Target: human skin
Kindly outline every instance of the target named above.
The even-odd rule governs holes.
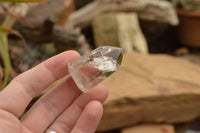
[[[26,108],[33,98],[38,95],[46,89],[50,85],[57,80],[67,75],[68,73],[68,63],[79,57],[78,53],[74,51],[67,51],[53,57],[31,69],[21,74],[11,81],[11,82],[0,94],[0,132],[5,133],[42,133],[49,129],[53,130],[59,133],[94,133],[102,116],[103,112],[102,104],[108,96],[108,91],[106,87],[100,84],[89,92],[87,93],[83,93],[79,90],[74,82],[70,76],[66,78],[59,84],[55,87],[43,95],[21,119],[18,118],[24,113]]]

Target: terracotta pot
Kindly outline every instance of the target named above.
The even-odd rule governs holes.
[[[179,39],[182,44],[194,47],[200,47],[200,10],[194,11],[189,11],[177,10],[180,21],[179,30]]]

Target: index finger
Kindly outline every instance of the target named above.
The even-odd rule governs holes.
[[[33,98],[38,95],[45,89],[55,81],[59,79],[68,74],[68,66],[67,64],[73,60],[79,57],[78,53],[74,51],[67,51],[51,58],[35,67],[31,69],[16,77],[0,94],[0,109],[6,110],[7,111],[13,114],[18,117],[23,113],[25,109],[32,99]]]

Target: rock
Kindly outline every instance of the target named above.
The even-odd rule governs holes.
[[[170,2],[162,0],[125,0],[127,1],[121,0],[96,0],[82,8],[76,11],[70,15],[68,21],[66,22],[66,26],[68,27],[79,26],[83,27],[89,25],[94,17],[102,13],[107,12],[125,11],[128,12],[136,12],[138,13],[140,18],[142,19],[167,23],[171,24],[172,25],[178,25],[179,21],[176,12]]]
[[[179,56],[179,58],[184,59],[191,62],[196,64],[199,65],[200,65],[200,55],[197,53],[191,53],[183,56]]]
[[[107,130],[116,129],[136,124],[143,122],[149,122],[158,123],[162,122],[169,123],[180,123],[188,122],[200,116],[200,81],[199,83],[200,75],[200,67],[197,65],[185,60],[165,55],[145,55],[134,53],[125,55],[120,69],[108,79],[103,83],[109,88],[110,94],[107,100],[104,105],[104,114],[98,128],[99,131],[103,131]]]
[[[92,23],[93,27],[95,42],[97,47],[100,46],[104,45],[113,46],[119,46],[123,48],[126,52],[131,52],[135,50],[142,53],[148,53],[148,48],[147,43],[139,25],[138,18],[137,14],[133,13],[105,13],[95,17]]]
[[[188,55],[190,53],[188,48],[186,47],[182,47],[177,49],[174,51],[174,53],[177,57],[178,56]]]
[[[175,133],[174,127],[171,125],[154,125],[148,124],[150,125],[140,125],[128,128],[122,129],[121,133]]]

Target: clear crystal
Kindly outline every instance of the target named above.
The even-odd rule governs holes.
[[[107,46],[103,46],[94,50],[87,54],[82,56],[79,58],[68,64],[69,72],[71,76],[80,90],[84,92],[88,92],[90,89],[104,80],[108,77],[118,69],[122,61],[123,54],[123,50],[122,48]]]

